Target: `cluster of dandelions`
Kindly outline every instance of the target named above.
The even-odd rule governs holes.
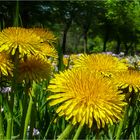
[[[109,124],[117,123],[122,119],[123,111],[128,102],[126,99],[126,94],[138,93],[140,90],[140,70],[135,70],[129,69],[129,64],[123,61],[118,59],[117,57],[106,54],[93,54],[89,55],[83,54],[79,56],[75,55],[68,59],[72,65],[71,69],[68,69],[53,76],[55,77],[51,79],[48,88],[51,92],[51,93],[47,99],[49,102],[50,106],[56,106],[56,112],[60,116],[64,116],[66,120],[70,121],[73,125],[78,124],[82,125],[86,124],[90,128],[93,126],[97,126],[97,128],[102,128]],[[12,77],[16,78],[17,82],[21,82],[30,83],[34,81],[37,82],[48,78],[51,72],[51,63],[48,59],[49,57],[58,58],[57,53],[54,47],[54,43],[56,43],[56,38],[50,31],[42,29],[36,28],[32,29],[28,29],[17,27],[12,27],[4,29],[0,33],[0,76],[3,77],[8,76],[8,78]],[[65,64],[68,64],[67,60]]]
[[[20,105],[23,110],[18,110],[21,121],[19,121],[21,131],[19,133],[19,139],[27,139],[27,132],[28,126],[31,121],[31,117],[27,114],[31,114],[33,101],[32,100],[33,96],[35,96],[34,91],[36,87],[37,83],[44,81],[49,79],[52,72],[52,66],[51,62],[53,59],[57,59],[57,52],[54,46],[56,42],[56,38],[52,32],[48,30],[37,28],[32,28],[28,29],[19,27],[10,27],[3,29],[0,33],[0,75],[1,81],[0,92],[5,93],[6,85],[11,89],[7,95],[7,99],[3,98],[3,94],[1,94],[0,106],[0,110],[6,106],[6,109],[3,111],[5,117],[1,116],[1,110],[0,113],[0,118],[7,120],[7,124],[3,123],[0,119],[1,124],[0,127],[0,139],[4,139],[6,133],[6,139],[11,139],[11,136],[14,135],[14,131],[15,127],[13,117],[14,114],[13,111],[20,101],[24,99],[24,100]],[[23,95],[19,97],[18,92],[19,94],[20,88],[21,87]],[[6,105],[4,100],[9,103]],[[4,111],[8,109],[8,113]],[[26,104],[28,108],[26,111]],[[4,131],[3,128],[6,128]],[[4,132],[5,131],[5,135]]]
[[[5,75],[6,76],[10,75],[12,76],[14,72],[15,68],[18,75],[18,79],[16,79],[20,82],[25,81],[35,81],[39,81],[43,79],[47,79],[51,71],[51,64],[47,57],[50,57],[57,58],[57,52],[55,48],[54,47],[54,43],[56,43],[56,38],[53,34],[53,33],[48,30],[43,29],[39,28],[33,28],[29,29],[18,27],[8,27],[10,28],[3,29],[0,33],[0,63],[1,63],[0,67],[0,71],[1,75]]]
[[[49,90],[52,92],[47,99],[51,107],[57,105],[56,109],[56,113],[60,116],[64,116],[66,120],[69,120],[73,125],[78,124],[83,126],[85,123],[90,128],[93,126],[97,126],[97,128],[103,128],[105,125],[119,122],[122,118],[124,108],[127,104],[126,96],[125,95],[129,93],[136,93],[140,91],[140,72],[133,70],[129,70],[129,66],[125,63],[120,60],[116,57],[110,55],[104,54],[93,54],[89,55],[83,54],[79,58],[75,60],[72,68],[59,73],[55,75],[53,79],[50,81]],[[123,93],[124,89],[128,89],[127,93]]]

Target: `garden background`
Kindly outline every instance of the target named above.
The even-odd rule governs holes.
[[[80,139],[92,140],[97,139],[140,139],[140,112],[139,108],[140,102],[139,94],[140,90],[140,0],[129,0],[117,1],[119,0],[79,1],[72,0],[66,1],[22,1],[18,0],[16,1],[0,1],[0,139],[56,139],[60,140],[67,139],[71,139],[75,140]]]

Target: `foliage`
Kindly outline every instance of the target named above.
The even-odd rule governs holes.
[[[53,30],[60,35],[60,44],[62,47],[64,53],[68,53],[69,49],[69,46],[75,46],[79,47],[80,43],[75,42],[74,45],[72,41],[67,42],[67,40],[72,40],[73,36],[69,35],[71,30],[75,30],[80,29],[80,32],[76,32],[75,36],[80,37],[83,41],[81,52],[85,51],[90,52],[89,48],[89,44],[88,40],[93,38],[97,36],[101,36],[102,42],[102,50],[106,52],[108,47],[107,42],[116,41],[118,45],[113,45],[112,47],[115,52],[119,54],[120,50],[125,52],[126,56],[129,53],[134,54],[137,50],[137,45],[139,47],[139,34],[140,26],[139,22],[140,14],[139,16],[140,6],[140,2],[137,0],[128,1],[126,0],[123,1],[109,0],[106,1],[82,1],[84,2],[78,1],[62,1],[64,2],[59,1],[55,2],[56,1],[45,1],[31,2],[33,1],[25,2],[19,1],[19,25],[26,27],[36,26],[43,27],[48,27]],[[0,5],[1,11],[1,28],[12,26],[14,21],[13,20],[14,15],[13,12],[16,6],[16,2],[6,2],[8,3],[1,2],[1,7]]]

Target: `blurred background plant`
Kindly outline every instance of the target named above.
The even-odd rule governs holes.
[[[118,54],[123,51],[127,56],[128,54],[133,55],[139,53],[140,48],[139,43],[139,35],[140,25],[139,21],[140,15],[140,5],[139,0],[133,0],[129,1],[125,0],[123,1],[109,0],[104,1],[69,1],[35,1],[37,2],[30,1],[26,2],[20,1],[19,2],[13,1],[12,2],[8,1],[7,2],[3,1],[0,2],[0,28],[2,29],[6,27],[12,26],[16,26],[17,22],[21,26],[29,28],[30,27],[41,27],[48,28],[52,30],[56,36],[59,36],[59,41],[61,49],[64,54],[75,53],[81,53],[85,51],[88,53],[93,52],[111,51],[114,53]],[[14,17],[18,16],[18,20]]]

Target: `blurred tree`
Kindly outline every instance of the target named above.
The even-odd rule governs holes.
[[[16,8],[16,2],[4,1],[0,1],[0,28],[2,29],[6,27],[14,25],[13,24],[13,22],[15,11],[14,9]]]
[[[37,24],[35,23],[38,23],[38,20],[40,23],[40,25],[42,21],[43,23],[43,18],[44,19],[42,15],[42,12],[40,10],[40,6],[42,3],[42,1],[19,1],[19,11],[21,18],[23,27],[30,27]],[[40,17],[42,18],[40,21],[39,18]]]
[[[120,49],[121,42],[124,44],[125,48],[125,55],[126,53],[126,56],[131,48],[132,55],[134,52],[134,48],[132,47],[136,46],[133,44],[137,42],[140,26],[139,19],[140,21],[140,3],[138,0],[134,0],[128,1],[129,0],[119,1],[113,0],[109,0],[105,2],[107,11],[106,13],[106,17],[108,21],[110,21],[113,27],[112,30],[113,31],[110,38],[115,40],[117,41],[116,52],[117,54],[120,53]]]
[[[62,50],[64,54],[66,51],[66,46],[67,34],[72,24],[72,23],[76,17],[77,16],[78,8],[78,4],[77,2],[65,1],[62,2],[60,1],[55,2],[57,1],[50,1],[48,2],[44,2],[42,6],[42,10],[45,9],[44,11],[44,15],[51,15],[49,16],[48,16],[48,20],[52,23],[59,23],[63,29],[62,30],[63,34],[62,45]]]
[[[84,41],[84,52],[87,52],[88,48],[88,38],[93,38],[97,36],[102,38],[103,42],[103,51],[106,51],[107,46],[106,45],[108,41],[115,41],[118,43],[115,47],[115,53],[119,54],[118,53],[124,49],[121,46],[123,46],[125,50],[124,50],[126,55],[130,52],[134,55],[138,42],[139,44],[140,24],[140,0],[130,0],[132,1],[126,0],[121,1],[111,0],[104,1],[19,1],[19,13],[20,25],[24,27],[29,27],[36,26],[47,27],[52,28],[61,34],[62,34],[62,40],[61,49],[63,53],[66,53],[66,47],[67,35],[71,29],[74,31],[78,30],[82,30],[74,33],[76,34],[81,33]],[[14,16],[15,18],[16,1],[0,1],[0,27],[1,29],[5,27],[11,26],[15,23]],[[77,35],[80,41],[81,35]]]
[[[87,52],[88,51],[87,47],[88,41],[87,43],[88,39],[88,33],[90,29],[95,27],[97,23],[97,19],[101,8],[100,7],[100,2],[96,1],[87,1],[85,2],[80,2],[79,5],[79,11],[78,15],[75,19],[75,21],[79,27],[81,27],[83,33],[84,43],[84,52]]]

